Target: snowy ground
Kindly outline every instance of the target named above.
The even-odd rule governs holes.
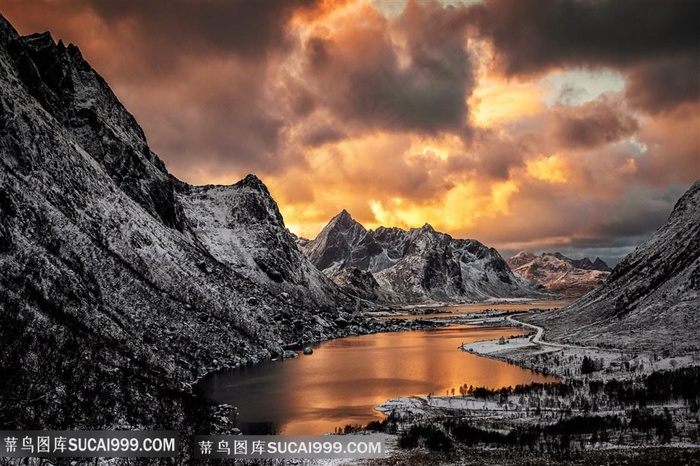
[[[586,376],[590,379],[608,380],[612,378],[627,379],[634,375],[700,364],[700,354],[671,357],[640,351],[631,351],[608,349],[590,346],[581,346],[555,343],[544,340],[544,328],[535,325],[518,321],[517,316],[508,315],[504,317],[476,318],[469,323],[495,324],[503,326],[510,325],[533,330],[535,334],[530,336],[507,339],[503,343],[497,340],[475,342],[463,345],[462,350],[475,354],[498,359],[564,377],[570,377],[581,375],[574,370],[584,356],[600,361],[604,370],[595,372]],[[541,365],[538,361],[547,359],[546,366]]]
[[[523,348],[536,346],[532,342],[530,337],[519,337],[505,340],[503,344],[499,340],[494,340],[475,342],[463,345],[462,350],[480,355],[491,355]]]
[[[560,396],[544,393],[529,393],[524,396],[512,395],[501,399],[497,396],[484,399],[461,395],[442,397],[417,396],[390,400],[375,409],[386,414],[400,417],[399,432],[418,422],[438,423],[447,418],[468,419],[476,425],[489,430],[504,433],[518,427],[555,424],[568,416],[617,416],[629,424],[629,410],[635,406],[621,406],[600,393],[591,393],[589,386],[591,381],[629,380],[636,384],[644,376],[659,370],[668,370],[700,365],[700,357],[696,354],[674,357],[640,351],[624,351],[546,342],[544,330],[540,327],[519,322],[517,318],[506,314],[480,314],[458,319],[460,323],[478,323],[486,325],[510,325],[535,331],[532,335],[507,339],[501,342],[494,340],[469,343],[462,346],[462,350],[486,357],[502,360],[547,373],[559,375],[563,380],[572,382],[578,387],[573,395]],[[700,451],[696,432],[700,432],[700,418],[683,402],[674,401],[665,403],[650,403],[646,409],[658,416],[671,416],[675,425],[674,436],[669,445],[661,445],[656,437],[649,444],[659,448],[668,447]],[[614,450],[617,456],[626,448],[632,453],[648,447],[645,441],[631,435],[622,445],[615,436],[614,441],[593,443],[589,438],[582,440],[579,454],[597,455],[596,451]],[[597,363],[601,369],[588,374],[580,374],[584,356]],[[583,406],[589,402],[596,407],[589,410]]]

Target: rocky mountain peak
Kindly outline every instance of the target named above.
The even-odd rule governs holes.
[[[44,31],[46,32],[35,33],[22,37],[26,44],[35,49],[47,48],[51,48],[56,45],[57,45],[49,31]],[[62,40],[60,45],[63,47]]]
[[[266,186],[255,174],[249,174],[236,184],[242,187],[253,189],[269,195],[269,191]]]
[[[344,208],[340,213],[333,217],[327,226],[334,230],[347,230],[357,226],[361,226],[358,222],[354,220],[350,213],[346,210]]]
[[[580,268],[589,270],[593,268],[593,263],[588,257],[584,257],[584,258],[577,261],[577,266]]]
[[[11,35],[18,35],[13,26],[8,22],[4,16],[0,13],[0,37],[5,38]]]
[[[598,257],[597,256],[593,262],[592,267],[592,268],[596,270],[604,271],[609,272],[612,270],[609,266],[608,264]]]
[[[604,283],[609,273],[609,267],[599,258],[595,264],[587,258],[576,260],[570,258],[558,252],[545,252],[538,256],[528,251],[522,251],[506,261],[513,271],[523,277],[546,288],[555,293],[570,296],[580,296]]]
[[[428,223],[408,231],[395,227],[378,227],[375,231],[367,230],[344,211],[334,217],[315,239],[310,241],[297,241],[297,245],[313,264],[353,295],[364,298],[370,295],[396,302],[422,302],[434,300],[446,301],[500,297],[533,296],[538,293],[523,280],[515,277],[497,252],[474,240],[456,240],[444,233],[438,232]],[[352,268],[372,274],[377,286],[360,293],[357,283],[373,284],[372,280],[359,280],[356,272],[341,272]]]
[[[518,253],[507,260],[508,263],[511,268],[516,268],[531,261],[535,259],[534,253],[530,251],[525,250]]]
[[[131,114],[127,111],[106,83],[82,57],[77,47],[70,45],[66,48],[62,42],[55,43],[50,33],[33,34],[22,38],[3,18],[0,30],[0,42],[5,45],[0,53],[0,57],[10,68],[19,85],[6,87],[7,96],[14,104],[14,111],[28,112],[31,105],[40,105],[48,114],[37,116],[54,126],[54,133],[60,130],[105,170],[118,187],[143,207],[151,215],[167,226],[183,232],[185,225],[181,207],[175,200],[175,184],[167,172],[163,163],[148,147],[143,131]],[[17,160],[18,166],[27,173],[44,163],[41,156],[23,150],[19,142],[9,141],[10,149],[20,155]],[[33,100],[30,105],[25,96]]]
[[[272,197],[266,185],[255,175],[249,174],[243,179],[230,187],[237,193],[228,198],[227,203],[227,208],[231,213],[231,222],[235,223],[252,224],[270,224],[284,228],[284,221],[276,202]],[[229,188],[225,186],[217,187],[225,192]]]
[[[330,267],[353,266],[361,269],[366,266],[364,262],[365,250],[374,251],[376,246],[372,237],[360,223],[354,220],[347,210],[343,209],[340,213],[333,217],[329,223],[324,227],[314,240],[306,241],[297,241],[297,245],[311,262],[321,271]]]

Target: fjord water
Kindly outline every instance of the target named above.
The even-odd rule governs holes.
[[[523,333],[519,329],[507,327],[453,326],[434,330],[377,334],[343,338],[316,345],[312,356],[300,355],[298,359],[267,363],[211,374],[200,383],[199,388],[204,396],[219,403],[227,403],[238,407],[238,424],[244,433],[265,433],[271,431],[291,435],[306,435],[321,434],[349,424],[366,424],[373,420],[380,420],[385,417],[373,408],[392,398],[430,394],[444,396],[454,388],[457,395],[462,384],[495,388],[535,382],[550,382],[558,379],[495,360],[479,357],[459,350],[461,343],[495,339]]]

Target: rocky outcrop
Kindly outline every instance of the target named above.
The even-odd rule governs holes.
[[[603,284],[610,273],[610,268],[599,257],[592,261],[587,258],[577,260],[571,259],[559,253],[544,253],[538,256],[529,251],[523,251],[506,260],[509,266],[515,273],[532,282],[540,285],[553,293],[569,297],[576,297],[581,296]]]

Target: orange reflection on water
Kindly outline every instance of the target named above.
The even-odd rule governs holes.
[[[281,433],[290,435],[321,434],[349,424],[366,424],[372,420],[384,417],[373,409],[391,398],[432,394],[443,396],[453,388],[458,396],[461,384],[494,388],[534,382],[556,381],[554,377],[546,376],[492,359],[483,358],[461,351],[458,347],[463,343],[509,336],[518,332],[511,327],[493,328],[462,326],[423,331],[378,334],[344,338],[318,345],[313,355],[278,363],[266,364],[213,375],[204,386],[209,397],[216,401],[229,403],[239,407],[239,421],[273,423]]]

